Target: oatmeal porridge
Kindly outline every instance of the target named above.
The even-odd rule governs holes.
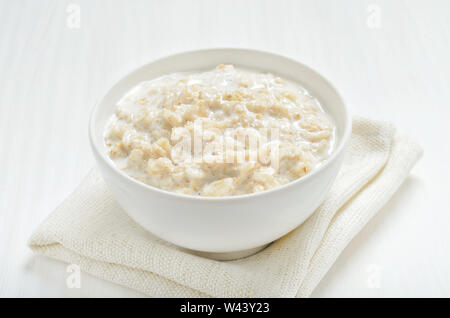
[[[324,163],[332,151],[334,146],[335,126],[318,101],[299,85],[271,74],[254,72],[229,65],[219,65],[214,70],[195,73],[177,73],[163,76],[137,85],[118,102],[114,113],[107,124],[104,137],[111,158],[117,167],[130,176],[152,186],[169,191],[191,195],[210,196],[233,196],[268,190],[301,178]]]

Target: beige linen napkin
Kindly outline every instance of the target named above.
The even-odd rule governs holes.
[[[96,276],[139,291],[151,296],[164,297],[200,297],[205,296],[228,297],[307,297],[311,293],[345,247],[378,210],[389,200],[407,176],[423,151],[417,144],[396,133],[391,124],[357,117],[353,122],[353,133],[345,161],[336,181],[324,202],[306,222],[256,255],[235,261],[221,262],[203,258],[189,254],[153,236],[131,220],[115,201],[97,172],[93,170],[81,184],[48,218],[30,238],[29,245],[35,252],[70,263],[78,264],[81,269]]]

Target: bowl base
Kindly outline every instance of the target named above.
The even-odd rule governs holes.
[[[235,260],[251,256],[261,251],[272,243],[269,243],[258,247],[240,251],[232,252],[219,252],[221,253],[213,252],[205,252],[188,249],[183,248],[182,250],[188,253],[198,256],[215,260],[220,261],[228,261]]]

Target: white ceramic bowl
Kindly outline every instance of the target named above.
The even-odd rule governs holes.
[[[329,190],[340,168],[351,131],[351,120],[341,97],[328,81],[312,69],[294,60],[267,52],[243,49],[209,49],[176,54],[150,63],[135,70],[124,77],[112,87],[94,109],[90,121],[90,138],[93,151],[103,178],[122,207],[136,222],[155,235],[169,242],[191,250],[214,253],[225,253],[241,251],[254,251],[286,234],[298,226],[310,216],[320,204]],[[145,184],[130,177],[116,168],[108,156],[103,136],[106,121],[113,114],[116,103],[127,91],[140,82],[152,79],[165,74],[176,72],[209,70],[222,63],[228,63],[262,72],[269,72],[299,83],[318,99],[327,113],[333,118],[337,128],[335,149],[327,163],[304,177],[280,187],[259,193],[228,197],[196,197],[168,192]]]

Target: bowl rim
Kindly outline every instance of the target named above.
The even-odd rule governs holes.
[[[123,75],[123,73],[118,80],[113,81],[113,85],[109,86],[106,91],[96,103],[90,114],[89,121],[89,138],[92,150],[102,162],[122,179],[144,189],[152,191],[165,196],[178,199],[213,202],[246,200],[258,197],[268,196],[291,187],[304,183],[315,176],[321,171],[326,169],[345,149],[349,141],[352,129],[352,121],[346,103],[337,89],[322,75],[314,69],[292,58],[280,54],[267,51],[245,48],[219,47],[185,51],[160,57],[134,68]],[[214,51],[246,51],[247,53],[266,54],[298,64],[309,71],[314,73],[324,81],[334,91],[341,102],[345,113],[346,126],[338,146],[332,153],[326,162],[303,177],[274,188],[260,192],[231,196],[220,196],[216,197],[202,196],[196,196],[168,191],[146,184],[128,175],[123,171],[117,168],[106,154],[99,150],[95,141],[95,119],[100,107],[103,103],[105,98],[114,87],[127,77],[143,68],[155,63],[168,59],[187,54],[199,53],[203,53],[207,54]]]

